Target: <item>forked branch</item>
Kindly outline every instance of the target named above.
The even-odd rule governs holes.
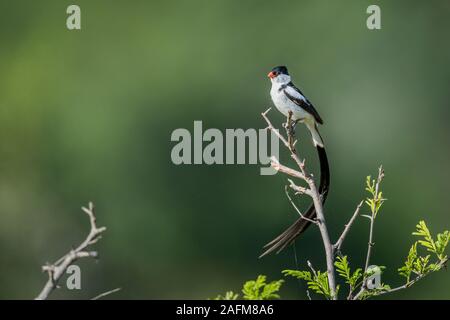
[[[45,265],[42,268],[43,272],[47,273],[49,278],[43,289],[35,299],[38,300],[43,300],[47,299],[51,292],[58,286],[58,282],[64,274],[69,266],[79,259],[89,257],[96,258],[99,254],[95,251],[88,251],[89,247],[97,242],[101,238],[101,234],[106,230],[106,227],[98,227],[96,223],[96,218],[94,210],[94,206],[92,202],[89,202],[88,207],[82,207],[82,210],[88,215],[90,222],[90,231],[87,237],[80,245],[63,256],[54,263]]]
[[[319,228],[321,235],[326,255],[327,273],[331,296],[332,299],[336,299],[336,287],[334,263],[334,253],[333,246],[330,240],[326,224],[321,197],[313,178],[306,170],[304,161],[301,161],[296,151],[292,123],[291,114],[288,114],[286,125],[286,129],[287,139],[282,135],[274,127],[267,116],[267,114],[271,109],[267,109],[262,115],[268,125],[267,129],[272,131],[281,141],[290,152],[291,157],[297,165],[299,170],[293,169],[281,164],[278,159],[272,157],[271,165],[276,170],[290,176],[304,181],[308,186],[308,188],[299,187],[290,180],[290,187],[300,193],[306,194],[312,198],[316,212],[317,218],[314,222]]]

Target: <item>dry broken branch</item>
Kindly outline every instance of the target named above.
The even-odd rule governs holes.
[[[77,260],[81,258],[91,257],[96,258],[99,254],[95,251],[88,251],[89,247],[97,242],[101,238],[101,234],[106,230],[106,227],[97,227],[93,203],[89,201],[88,207],[82,207],[82,210],[88,215],[90,222],[90,231],[87,237],[80,245],[63,256],[54,263],[52,264],[48,264],[42,267],[43,272],[47,272],[49,278],[43,289],[35,299],[38,300],[45,300],[56,287],[57,289],[58,282],[65,272],[67,268]]]

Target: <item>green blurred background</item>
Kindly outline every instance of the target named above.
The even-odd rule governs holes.
[[[448,1],[294,1],[118,1],[0,1],[0,298],[23,299],[33,298],[43,286],[47,275],[40,273],[40,266],[57,258],[85,237],[89,222],[79,208],[91,200],[96,204],[99,224],[109,228],[98,246],[100,261],[82,260],[82,291],[58,289],[51,298],[89,298],[117,286],[124,289],[110,298],[209,298],[230,289],[239,290],[243,281],[266,273],[270,279],[281,279],[281,269],[296,268],[293,247],[280,254],[258,260],[262,246],[297,218],[284,195],[285,176],[260,176],[258,165],[173,165],[170,158],[172,130],[179,128],[193,129],[193,120],[202,120],[205,128],[264,128],[260,113],[271,106],[267,73],[274,65],[287,64],[295,82],[315,105],[326,124],[321,127],[331,162],[332,182],[326,213],[333,238],[337,236],[363,196],[365,175],[374,174],[381,163],[386,169],[384,192],[388,199],[376,224],[373,263],[389,267],[381,280],[395,286],[404,281],[396,274],[413,240],[411,233],[419,219],[425,219],[434,233],[450,227],[447,199],[450,176],[449,120],[450,44],[448,40],[450,5]],[[445,271],[433,275],[409,289],[392,295],[388,298],[450,299],[450,277]],[[311,229],[295,244],[301,268],[309,258],[317,268],[324,268],[323,248],[317,231]],[[353,265],[363,264],[367,242],[368,220],[359,218],[344,247]],[[382,30],[372,32],[366,28],[366,6],[375,3],[381,5]],[[75,3],[81,7],[82,31],[66,30],[66,6]],[[306,298],[304,286],[291,279],[282,289],[282,297],[291,299]],[[317,160],[307,132],[301,128],[301,149],[313,169]],[[283,117],[272,111],[272,120],[279,126]]]

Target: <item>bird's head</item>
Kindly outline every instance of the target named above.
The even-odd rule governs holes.
[[[272,83],[276,82],[277,83],[282,83],[282,84],[290,82],[290,77],[288,71],[288,69],[284,66],[277,66],[272,69],[271,72],[268,73],[268,77],[271,79]]]

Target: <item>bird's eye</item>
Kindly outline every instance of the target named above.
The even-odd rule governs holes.
[[[276,71],[273,72],[275,76],[278,76],[279,73]]]

